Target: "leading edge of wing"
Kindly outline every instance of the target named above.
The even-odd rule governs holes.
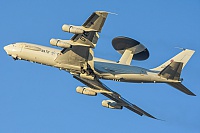
[[[143,110],[137,106],[131,103],[122,97],[117,93],[113,91],[109,88],[96,78],[94,80],[90,80],[82,78],[76,75],[74,75],[74,78],[78,80],[89,87],[93,88],[94,89],[108,91],[113,92],[111,93],[100,93],[103,95],[120,104],[130,110],[141,116],[145,115],[146,116],[154,119],[158,119],[157,118],[151,115]]]

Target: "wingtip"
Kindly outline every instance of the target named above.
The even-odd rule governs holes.
[[[195,94],[189,90],[190,91],[187,93],[185,93],[191,96],[196,96],[196,94]]]
[[[145,112],[143,115],[149,117],[153,119],[159,120],[159,119],[153,116],[148,113]]]
[[[193,94],[188,94],[191,96],[198,96],[196,94],[192,93]]]
[[[146,116],[152,118],[153,119],[161,121],[165,121],[165,120],[157,118],[153,116]]]
[[[157,120],[165,122],[166,120],[159,119],[155,119]]]

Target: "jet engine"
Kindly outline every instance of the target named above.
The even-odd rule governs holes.
[[[91,96],[95,96],[98,94],[96,92],[92,91],[92,89],[88,87],[83,87],[79,86],[76,88],[76,92],[82,94],[83,94]]]
[[[50,43],[51,45],[60,47],[65,48],[71,48],[72,47],[72,43],[71,45],[70,40],[64,40],[56,39],[52,38],[50,41]]]
[[[122,106],[118,103],[112,100],[103,100],[102,102],[102,106],[105,107],[113,109],[121,109],[124,107]]]
[[[83,29],[82,30],[80,26],[77,26],[64,24],[62,27],[62,29],[63,31],[75,34],[83,34],[85,31]]]

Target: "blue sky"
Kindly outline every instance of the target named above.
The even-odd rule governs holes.
[[[153,133],[157,132],[168,133],[200,133],[200,98],[199,69],[200,45],[199,41],[200,35],[200,0],[170,0],[166,1],[162,0],[153,0],[149,1],[141,0],[108,1],[104,0],[100,1],[80,1],[76,0],[70,1],[62,0],[58,1],[38,0],[33,1],[21,0],[16,1],[12,0],[2,0],[0,3],[0,45],[1,67],[0,72],[1,76],[0,99],[0,133],[46,133],[85,132],[90,133],[127,132],[141,133],[146,132]],[[196,94],[196,97],[191,97],[180,92],[165,84],[149,84],[121,83],[110,81],[102,81],[108,86],[131,102],[137,105],[153,115],[166,121],[158,121],[145,117],[141,117],[126,109],[120,110],[113,110],[105,108],[101,106],[101,101],[108,98],[101,95],[93,97],[77,94],[74,89],[82,84],[74,79],[71,75],[66,72],[53,68],[23,61],[15,61],[5,53],[2,46],[15,42],[29,42],[52,47],[48,42],[52,38],[70,39],[73,34],[65,33],[61,30],[61,26],[66,23],[67,24],[81,25],[89,16],[92,12],[97,10],[103,10],[116,13],[119,15],[109,15],[103,28],[99,41],[95,50],[95,56],[117,61],[121,56],[112,47],[111,42],[114,37],[119,36],[125,36],[133,38],[139,41],[149,49],[150,53],[150,59],[141,62],[133,61],[131,65],[136,65],[148,68],[154,68],[181,51],[175,47],[191,48],[196,51],[194,55],[182,72],[183,84]]]

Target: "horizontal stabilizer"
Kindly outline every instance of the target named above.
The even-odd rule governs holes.
[[[173,87],[179,90],[180,91],[181,91],[186,94],[193,96],[197,96],[183,85],[184,84],[178,83],[166,83]]]

